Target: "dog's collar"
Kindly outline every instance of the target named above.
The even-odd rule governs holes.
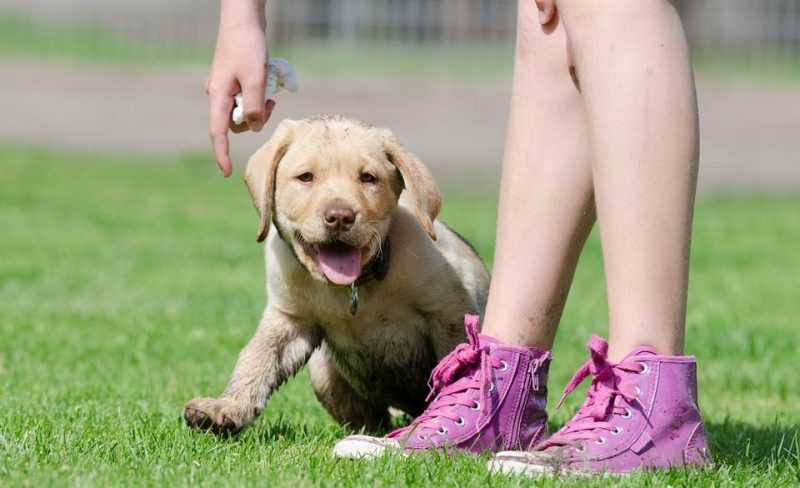
[[[370,261],[364,268],[360,276],[350,286],[350,301],[349,308],[351,315],[355,315],[359,305],[359,298],[358,287],[374,279],[378,281],[382,281],[388,273],[390,260],[390,248],[388,238],[382,242],[378,253]]]
[[[352,315],[356,314],[359,303],[359,298],[358,287],[367,283],[373,280],[382,281],[386,276],[389,270],[390,260],[390,247],[388,237],[382,242],[378,252],[366,265],[357,279],[350,286],[350,302],[349,309]],[[280,239],[286,242],[296,260],[303,266],[294,249],[286,240],[280,227],[273,217],[273,224]]]
[[[374,279],[378,281],[382,281],[388,273],[390,261],[390,250],[389,241],[387,237],[382,243],[378,252],[367,264],[363,269],[361,274],[354,283],[354,286],[360,286]]]

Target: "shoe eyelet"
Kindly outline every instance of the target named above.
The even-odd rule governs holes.
[[[585,446],[581,445],[579,446],[574,448],[576,452],[578,452],[582,453],[586,451],[586,450]]]
[[[597,444],[602,445],[606,443],[606,439],[604,437],[600,437],[595,441]]]
[[[448,429],[446,427],[442,426],[437,431],[438,434],[441,435],[445,435],[448,433]]]
[[[617,426],[615,426],[615,430],[613,432],[612,430],[612,435],[616,436],[620,435],[623,431],[623,429],[622,429]]]
[[[502,372],[507,371],[509,366],[507,362],[505,360],[501,360],[501,364],[500,368],[497,369]]]
[[[480,403],[478,401],[474,401],[474,406],[470,407],[472,411],[480,411],[481,407]]]
[[[461,427],[465,425],[466,423],[465,417],[459,416],[458,420],[454,422],[455,425]]]
[[[636,397],[639,397],[641,394],[641,389],[637,386],[635,386],[635,391]]]
[[[633,413],[632,412],[629,408],[625,408],[625,415],[624,413],[621,417],[624,419],[629,419],[633,417]]]
[[[495,386],[494,383],[490,383],[488,389],[489,394],[495,390]]]
[[[428,439],[428,437],[427,435],[419,434],[417,436],[418,439],[423,441]]]
[[[643,362],[639,363],[642,365],[642,369],[638,374],[642,375],[646,375],[650,370],[650,369],[647,363]]]

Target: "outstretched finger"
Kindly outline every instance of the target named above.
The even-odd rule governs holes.
[[[212,91],[209,95],[209,110],[210,128],[209,133],[215,155],[216,160],[225,177],[231,176],[232,171],[232,165],[229,154],[229,149],[228,132],[230,115],[233,105],[233,98],[224,92],[216,92]]]

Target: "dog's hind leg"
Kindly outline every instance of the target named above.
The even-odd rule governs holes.
[[[267,308],[253,338],[241,352],[226,389],[219,398],[197,398],[187,403],[184,409],[184,418],[189,427],[221,434],[231,434],[239,432],[250,424],[261,414],[270,395],[287,379],[298,371],[307,361],[312,352],[320,344],[320,331],[313,327],[305,327],[295,322],[293,318],[275,309]]]
[[[311,382],[316,395],[319,400],[336,421],[352,429],[373,432],[381,428],[389,428],[390,422],[388,406],[384,404],[380,405],[367,399],[356,391],[339,372],[333,363],[326,345],[324,343],[312,356],[308,361],[308,365]]]

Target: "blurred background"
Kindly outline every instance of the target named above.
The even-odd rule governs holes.
[[[313,396],[304,371],[271,398],[263,419],[237,441],[199,436],[182,428],[181,407],[189,398],[220,392],[239,351],[251,336],[264,305],[263,247],[255,242],[257,218],[241,179],[243,163],[280,120],[334,112],[390,128],[431,167],[444,191],[442,218],[470,240],[490,267],[494,250],[497,192],[510,92],[516,17],[516,0],[268,0],[268,33],[272,54],[290,59],[299,72],[300,92],[278,95],[273,119],[261,133],[232,136],[235,177],[221,179],[208,142],[207,99],[203,87],[213,52],[220,0],[0,0],[0,486],[254,486],[330,486],[332,478],[344,486],[487,485],[483,464],[448,459],[400,470],[395,462],[345,467],[328,456],[334,441],[343,434]],[[800,478],[800,416],[796,366],[800,343],[800,0],[675,0],[688,32],[696,70],[701,127],[700,197],[695,212],[687,325],[687,353],[698,354],[701,400],[718,469],[696,475],[677,470],[666,477],[641,478],[640,485],[795,486]],[[550,391],[558,391],[585,359],[584,341],[591,333],[606,334],[606,305],[600,236],[593,232],[582,254],[555,348]],[[575,393],[552,417],[551,429],[567,419],[582,397]]]
[[[298,69],[302,89],[298,95],[280,95],[273,121],[262,134],[236,136],[231,149],[239,165],[268,136],[277,120],[334,111],[391,128],[442,177],[456,183],[461,176],[491,187],[497,183],[507,114],[517,6],[514,0],[278,0],[268,2],[268,30],[272,54],[290,59]],[[185,154],[203,155],[211,164],[203,83],[213,50],[219,6],[216,0],[140,0],[133,2],[98,0],[0,0],[0,143],[24,143],[70,150],[106,151],[170,157]],[[696,66],[701,117],[701,190],[780,189],[800,187],[800,0],[678,0],[678,5],[689,37]]]

